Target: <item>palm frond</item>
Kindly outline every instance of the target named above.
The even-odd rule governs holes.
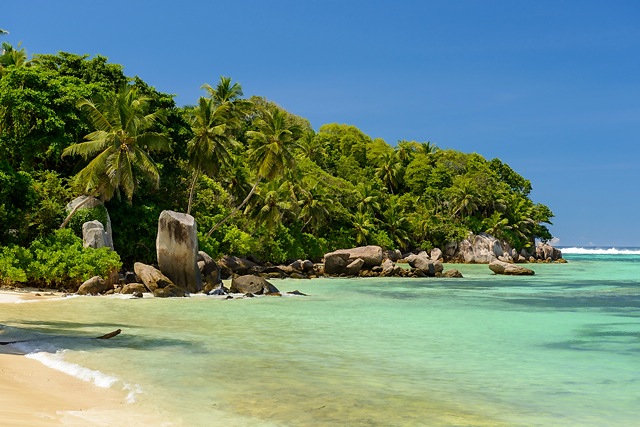
[[[108,132],[113,131],[113,127],[107,116],[99,109],[93,101],[83,98],[76,102],[76,105],[78,108],[88,113],[88,117],[92,124],[96,129]]]

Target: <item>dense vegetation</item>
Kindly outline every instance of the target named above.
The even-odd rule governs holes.
[[[191,106],[177,107],[170,95],[160,93],[140,79],[124,76],[122,67],[101,56],[90,57],[71,54],[36,55],[29,61],[24,50],[5,44],[0,61],[0,243],[5,254],[50,239],[66,218],[65,205],[75,197],[86,193],[104,200],[112,221],[115,247],[125,266],[135,261],[154,263],[158,215],[165,209],[191,213],[197,220],[201,247],[215,257],[222,254],[249,255],[275,262],[304,257],[315,258],[334,248],[370,244],[405,250],[440,246],[473,233],[487,232],[510,243],[516,249],[529,247],[536,238],[549,239],[550,208],[530,201],[531,184],[498,159],[488,160],[479,155],[440,149],[429,142],[399,141],[395,147],[366,135],[354,126],[326,123],[315,133],[309,122],[260,97],[245,98],[240,85],[222,77],[215,86],[203,85],[203,96]]]

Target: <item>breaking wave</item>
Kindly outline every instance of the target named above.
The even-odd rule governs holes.
[[[561,250],[563,255],[566,254],[594,255],[640,255],[640,248],[635,247],[631,248],[617,248],[613,247],[609,248],[598,248],[570,247],[560,247],[559,249]]]

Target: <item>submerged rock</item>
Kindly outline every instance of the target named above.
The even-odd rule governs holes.
[[[80,295],[96,295],[104,292],[111,288],[112,288],[102,277],[98,276],[94,276],[83,283],[79,288],[77,292]]]
[[[505,262],[497,260],[490,263],[489,267],[495,274],[510,275],[533,275],[536,273],[532,270],[527,268],[520,265]]]
[[[235,293],[240,293],[247,294],[245,293],[260,294],[279,293],[279,290],[272,284],[262,277],[253,275],[245,275],[233,278],[231,283],[230,292]]]

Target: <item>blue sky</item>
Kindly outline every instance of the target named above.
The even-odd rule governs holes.
[[[126,75],[137,75],[161,91],[174,94],[178,105],[193,104],[203,92],[199,88],[204,83],[214,84],[222,74],[242,83],[246,96],[261,95],[310,120],[315,129],[330,122],[353,124],[372,137],[381,137],[392,145],[401,139],[429,140],[440,147],[480,153],[487,158],[498,157],[533,182],[533,201],[548,204],[556,215],[551,230],[561,245],[595,245],[640,246],[640,228],[637,223],[640,207],[640,1],[513,1],[509,0],[375,1],[161,1],[27,1],[4,4],[0,18],[0,27],[11,32],[0,40],[16,44],[21,41],[29,54],[63,52],[101,54],[125,66]]]

